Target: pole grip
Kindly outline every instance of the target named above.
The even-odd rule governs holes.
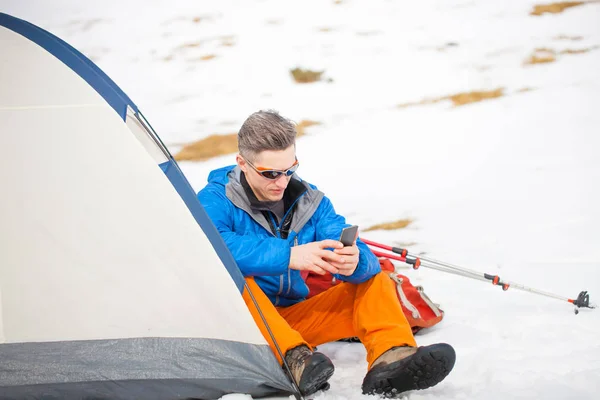
[[[506,283],[501,281],[501,278],[497,275],[493,275],[485,273],[483,274],[484,278],[490,280],[494,286],[495,285],[501,286],[504,291],[509,290],[507,289],[511,286],[510,285]]]
[[[399,254],[403,257],[406,257],[408,253],[409,252],[405,249],[397,247],[392,247],[392,252]]]
[[[420,258],[413,256],[406,256],[406,263],[412,265],[415,270],[419,268],[421,264],[421,262]]]
[[[408,252],[406,249],[401,248],[387,245],[375,242],[362,238],[361,237],[361,241],[368,245],[384,249],[399,254],[403,257],[406,257]]]
[[[395,260],[403,262],[407,262],[406,258],[404,257],[379,251],[371,249],[371,250],[375,256],[380,257],[384,257]]]

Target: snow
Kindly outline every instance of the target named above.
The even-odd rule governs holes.
[[[260,0],[104,2],[0,0],[0,9],[49,30],[92,58],[136,103],[174,154],[182,144],[216,133],[235,133],[246,116],[260,108],[273,108],[297,121],[308,119],[320,122],[298,140],[299,175],[320,187],[349,221],[364,227],[410,217],[415,222],[404,230],[363,232],[365,238],[390,244],[414,243],[408,250],[570,298],[587,289],[596,304],[600,295],[600,111],[600,4],[593,3],[538,17],[528,15],[536,1],[509,1],[427,0],[411,2],[341,0],[291,2]],[[446,380],[434,388],[405,395],[408,399],[597,399],[600,395],[600,310],[583,310],[576,316],[568,303],[512,289],[506,292],[485,283],[424,268],[412,272],[397,266],[447,311],[442,323],[416,336],[420,345],[442,342],[453,344],[457,353],[456,367]],[[359,389],[366,369],[365,352],[360,344],[332,343],[319,348],[333,358],[336,368],[330,391],[317,394],[314,399],[363,399]],[[450,101],[401,108],[397,105],[464,92],[505,88],[503,97],[454,108]],[[195,189],[202,188],[211,169],[235,162],[230,154],[201,163],[187,162],[179,164]],[[288,71],[296,66],[324,71],[326,81],[302,85],[294,83]],[[523,63],[537,47],[556,50],[556,62],[527,66]],[[583,54],[559,54],[566,49],[591,49]],[[249,395],[238,394],[222,397],[228,400],[248,400]],[[582,36],[581,40],[560,38]],[[210,61],[199,57],[215,55]]]

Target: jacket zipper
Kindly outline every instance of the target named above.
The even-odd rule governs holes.
[[[304,191],[303,193],[299,195],[296,199],[290,206],[288,209],[288,210],[284,215],[281,221],[279,229],[280,228],[282,227],[285,220],[288,215],[293,209],[295,205],[308,191]]]
[[[269,224],[272,230],[276,230],[275,231],[273,234],[275,237],[280,238],[281,238],[280,234],[280,230],[279,226],[276,223],[272,212],[268,211],[269,219]]]
[[[269,216],[269,221],[270,227],[275,229],[274,237],[281,238],[280,234],[280,230],[278,226],[275,222],[275,220],[272,212],[268,211],[267,213]],[[284,274],[280,275],[280,281],[278,291],[275,297],[275,305],[277,306],[279,303],[279,295],[281,295],[283,291],[284,283],[283,275]],[[289,272],[289,267],[288,269],[288,274]]]
[[[286,291],[286,295],[290,295],[289,294],[291,290],[291,272],[289,266],[288,269],[288,290]],[[294,238],[294,247],[297,246],[298,246],[298,241],[297,234]]]
[[[273,305],[278,306],[279,304],[280,296],[278,296],[282,293],[283,289],[283,275],[284,274],[280,275],[280,288],[276,296],[275,297],[275,304]],[[289,268],[288,269],[289,271]]]
[[[281,239],[281,229],[286,219],[300,198],[308,192],[306,191],[299,196],[295,200],[288,209],[281,220],[280,224],[276,225],[272,212],[268,212],[272,223],[275,224],[276,229],[276,236]],[[280,277],[280,285],[278,293],[276,297],[276,306],[279,300],[279,295],[283,293],[284,287],[284,278],[282,274]],[[291,292],[291,271],[288,265],[287,272],[287,281],[288,287],[285,293],[287,295]],[[297,245],[297,235],[295,238],[295,245]]]

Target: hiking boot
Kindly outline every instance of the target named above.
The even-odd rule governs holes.
[[[307,345],[301,345],[287,351],[285,356],[285,360],[289,367],[293,377],[303,395],[308,396],[320,390],[327,390],[329,387],[328,381],[334,372],[334,365],[328,357],[319,352],[313,352]]]
[[[363,381],[362,388],[363,394],[379,394],[389,397],[411,390],[419,390],[431,387],[442,381],[451,371],[455,362],[455,351],[450,345],[442,343],[417,348],[411,347],[396,347],[389,350],[379,357],[373,364]]]

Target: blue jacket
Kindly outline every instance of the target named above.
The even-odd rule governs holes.
[[[327,239],[339,240],[342,229],[348,225],[344,217],[337,214],[328,198],[313,186],[301,180],[294,174],[286,192],[293,185],[298,192],[295,202],[287,211],[294,209],[290,223],[289,217],[286,228],[288,235],[286,239],[281,237],[282,222],[286,220],[285,216],[279,224],[270,212],[263,212],[253,208],[240,179],[241,171],[238,166],[229,166],[212,171],[209,176],[207,186],[198,193],[198,198],[225,241],[243,275],[255,277],[255,281],[276,306],[288,306],[304,300],[308,294],[309,290],[298,270],[290,270],[289,265],[291,247]],[[334,275],[336,279],[353,283],[363,283],[381,271],[378,260],[362,241],[356,240],[360,253],[358,266],[351,276]]]

